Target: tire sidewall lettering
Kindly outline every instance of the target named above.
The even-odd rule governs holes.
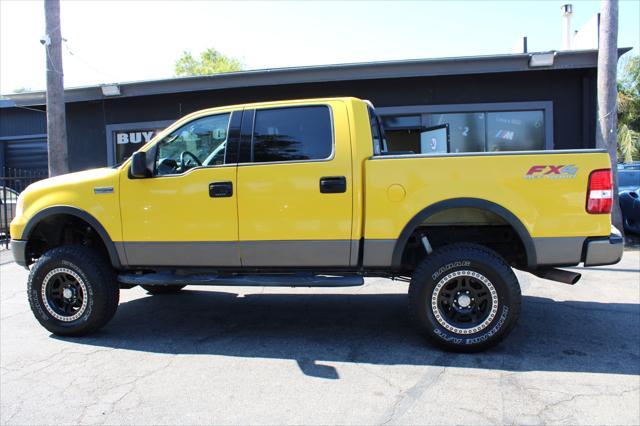
[[[433,273],[431,277],[434,282],[436,282],[440,276],[444,275],[447,272],[454,268],[467,268],[471,265],[471,261],[467,260],[462,260],[460,261],[455,261],[443,266]]]

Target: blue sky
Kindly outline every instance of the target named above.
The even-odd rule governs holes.
[[[157,2],[149,1],[62,1],[62,32],[67,41],[64,47],[65,86],[70,87],[115,82],[168,78],[173,75],[173,64],[183,50],[198,52],[210,46],[241,60],[246,69],[256,69],[321,64],[510,53],[521,36],[528,35],[529,51],[559,50],[561,43],[560,6],[567,1],[498,1],[292,2],[241,2],[169,1]],[[10,93],[21,87],[37,90],[45,87],[44,51],[38,40],[44,33],[44,9],[42,0],[21,1],[1,0],[0,5],[0,93]],[[640,0],[621,0],[620,4],[619,45],[633,47],[636,55],[640,46]],[[573,29],[578,29],[600,9],[600,1],[574,1]]]

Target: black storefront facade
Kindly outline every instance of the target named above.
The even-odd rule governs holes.
[[[596,79],[597,51],[564,51],[544,54],[525,54],[353,64],[254,71],[209,76],[118,84],[107,88],[99,86],[65,90],[70,169],[74,171],[114,164],[124,159],[161,129],[190,112],[209,107],[259,101],[340,96],[353,96],[370,100],[382,117],[388,137],[395,150],[429,153],[547,149],[595,148],[596,114]],[[0,168],[46,169],[46,146],[45,93],[40,92],[12,95],[0,102]],[[629,49],[620,49],[620,55]]]

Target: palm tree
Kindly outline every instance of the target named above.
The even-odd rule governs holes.
[[[636,160],[640,160],[640,54],[627,61],[624,67],[624,76],[618,83],[617,107],[618,113],[618,132],[617,136],[618,148],[618,160],[626,163]]]

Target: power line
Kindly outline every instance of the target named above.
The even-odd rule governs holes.
[[[11,106],[13,107],[27,110],[34,111],[42,113],[46,113],[46,111],[44,110],[33,108],[23,106],[19,106],[15,105],[16,106]]]
[[[115,76],[107,72],[101,70],[93,66],[87,61],[83,59],[83,58],[73,51],[72,51],[66,38],[62,38],[65,48],[69,55],[73,57],[83,64],[97,73],[108,77],[112,79],[117,80]]]

